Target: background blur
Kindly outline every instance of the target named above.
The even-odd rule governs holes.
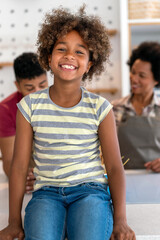
[[[99,15],[109,31],[112,48],[112,52],[110,58],[110,62],[106,66],[106,70],[102,75],[95,78],[91,83],[87,83],[86,87],[92,91],[100,94],[110,100],[124,96],[128,94],[130,89],[129,82],[129,70],[126,63],[129,57],[131,49],[136,46],[141,42],[147,40],[153,40],[160,41],[160,0],[128,0],[86,0],[88,1],[80,0],[22,0],[6,0],[0,3],[0,101],[16,90],[14,83],[15,80],[12,67],[13,59],[23,52],[26,51],[36,51],[36,41],[39,27],[44,17],[45,13],[49,11],[53,8],[57,8],[61,5],[76,11],[84,3],[86,3],[86,13]],[[52,80],[49,75],[49,84],[52,84]]]

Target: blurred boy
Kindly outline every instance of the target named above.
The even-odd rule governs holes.
[[[15,84],[17,88],[17,92],[13,93],[1,102],[0,103],[0,147],[2,154],[3,168],[5,173],[9,178],[9,174],[12,160],[15,138],[16,132],[16,122],[17,104],[22,98],[30,93],[35,92],[44,88],[48,87],[47,73],[41,67],[38,61],[37,55],[31,52],[27,52],[17,57],[14,61],[14,66],[13,64],[15,76],[16,79]],[[31,170],[30,173],[31,176]]]

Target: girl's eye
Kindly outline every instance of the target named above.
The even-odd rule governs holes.
[[[80,51],[76,51],[77,54],[84,54],[84,53]]]
[[[59,49],[57,50],[62,52],[66,50],[63,48],[57,48]]]

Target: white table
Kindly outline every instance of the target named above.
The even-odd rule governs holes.
[[[160,204],[160,173],[153,173],[152,171],[142,170],[125,170],[126,176],[126,198],[128,204],[133,203],[152,204]]]
[[[126,170],[126,195],[127,207],[126,205],[128,223],[135,232],[138,240],[155,240],[160,240],[160,173],[154,173],[150,171],[142,170]]]
[[[126,173],[127,197],[127,207],[126,205],[128,225],[135,231],[137,240],[160,240],[160,200],[159,196],[160,180],[160,174],[153,174],[149,172],[143,171],[133,171],[127,170]],[[6,226],[8,221],[8,184],[7,179],[4,174],[0,170],[0,230]],[[31,197],[31,195],[25,195],[23,206],[23,215],[24,213],[24,209]],[[136,194],[137,198],[133,195]]]

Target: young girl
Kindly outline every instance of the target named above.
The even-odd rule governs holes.
[[[73,14],[64,9],[57,9],[47,15],[38,37],[38,50],[40,62],[43,68],[52,72],[54,76],[54,84],[49,88],[30,95],[22,99],[18,105],[16,142],[10,179],[10,204],[9,225],[0,234],[0,239],[24,239],[25,233],[25,240],[63,240],[67,234],[68,240],[91,240],[124,239],[135,239],[134,233],[128,226],[126,221],[125,198],[125,178],[116,133],[115,123],[111,105],[107,100],[84,89],[81,85],[81,81],[87,78],[91,79],[94,74],[100,74],[103,69],[103,64],[108,58],[110,47],[106,28],[96,16],[86,16],[82,8],[78,14]],[[21,214],[21,208],[25,187],[25,183],[32,145],[32,138],[34,142],[34,158],[36,166],[34,172],[36,179],[32,198],[26,209],[23,234]],[[101,163],[99,149],[100,144],[101,146],[108,177],[108,182],[104,175],[104,170]],[[111,196],[107,190],[109,184]]]

